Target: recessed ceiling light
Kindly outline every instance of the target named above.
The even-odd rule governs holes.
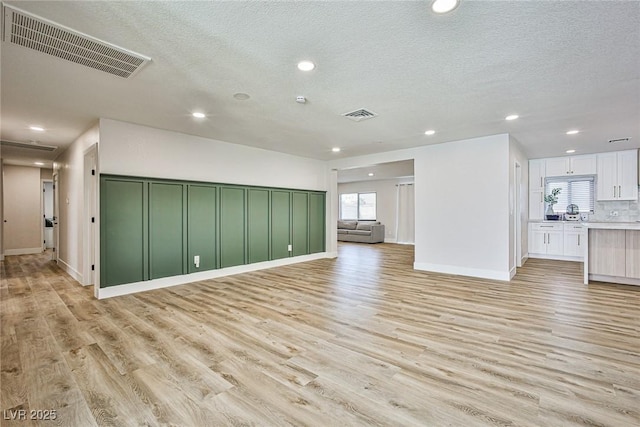
[[[436,0],[432,3],[431,7],[434,13],[443,14],[451,11],[457,7],[459,3],[459,0]]]
[[[435,134],[435,130],[427,130],[426,132],[425,130],[425,135],[429,135],[430,136]]]
[[[569,130],[571,131],[567,131],[566,134],[569,135],[573,135],[579,133],[579,130]]]
[[[374,173],[368,173],[369,178],[370,177],[374,176]]]
[[[204,113],[200,112],[196,112],[192,113],[192,116],[196,118],[204,118],[206,115]]]
[[[315,64],[313,62],[305,60],[306,61],[302,61],[297,64],[298,69],[302,71],[310,71],[314,69],[315,68]]]
[[[513,115],[509,115],[505,117],[505,120],[509,121],[514,120],[519,118],[520,117],[516,114],[511,114]]]
[[[566,153],[571,154],[576,152],[576,150],[574,149],[569,149],[571,150],[566,150]]]
[[[334,147],[333,149],[332,147],[332,152],[336,152],[336,153],[341,151],[342,150],[338,147]]]
[[[232,96],[236,99],[239,100],[248,100],[250,97],[250,95],[246,93],[236,93]]]
[[[33,125],[35,126],[30,126],[30,129],[34,131],[43,132],[45,129],[44,128],[40,126],[37,126]]]
[[[44,166],[44,163],[42,162],[34,162],[35,165],[40,166]]]

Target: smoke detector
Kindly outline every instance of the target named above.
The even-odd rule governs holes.
[[[302,104],[306,103],[306,98],[303,96],[297,96],[296,98],[296,102],[298,103],[302,103]]]

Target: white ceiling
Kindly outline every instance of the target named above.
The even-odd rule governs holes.
[[[413,178],[414,174],[414,160],[410,160],[398,161],[347,169],[338,170],[337,183],[343,183],[392,179],[403,178]]]
[[[1,136],[3,140],[37,141],[66,147],[100,117],[110,118],[319,159],[352,156],[507,132],[521,142],[530,158],[562,155],[570,147],[580,154],[640,147],[640,1],[575,2],[569,1],[465,1],[450,15],[438,16],[429,11],[429,1],[385,2],[346,1],[342,2],[108,2],[68,1],[56,2],[8,1],[12,5],[68,27],[152,58],[152,62],[128,80],[4,42],[1,47]],[[378,113],[379,117],[359,122],[350,121],[340,114],[363,107]],[[307,74],[296,69],[297,61],[310,58],[318,67]],[[631,142],[610,146],[606,140],[631,136]],[[207,118],[200,121],[189,116],[194,109],[206,112]],[[233,93],[246,92],[252,97],[245,101],[235,100]],[[46,132],[36,133],[28,129],[33,123],[46,127]],[[3,150],[5,160],[17,159],[15,151]],[[519,113],[520,119],[506,123],[505,115]],[[307,96],[306,105],[294,102],[297,95]],[[569,137],[564,132],[576,128],[582,132]],[[424,136],[426,129],[437,130],[434,136]],[[341,153],[331,153],[332,146],[341,146]]]

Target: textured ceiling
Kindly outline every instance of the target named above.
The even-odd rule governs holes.
[[[320,159],[366,154],[507,132],[521,142],[530,158],[561,155],[570,147],[584,153],[640,147],[640,1],[615,2],[464,1],[451,15],[434,16],[427,1],[403,2],[87,2],[6,2],[22,9],[100,39],[151,57],[153,61],[135,76],[127,80],[4,42],[1,54],[1,139],[20,141],[38,140],[47,144],[68,145],[101,116],[236,143]],[[346,119],[341,114],[364,106],[380,116],[359,123]],[[300,59],[314,60],[318,68],[306,74],[295,68]],[[606,140],[630,136],[632,141],[611,147]],[[203,110],[208,116],[200,121],[189,116],[193,110]],[[32,124],[43,125],[48,131],[37,134],[27,128]],[[239,91],[252,96],[241,102],[232,96]],[[506,123],[505,115],[519,113],[520,119]],[[294,100],[303,94],[309,102],[301,105]],[[576,128],[582,132],[569,137],[564,132]],[[342,146],[342,153],[331,153],[332,146]],[[434,136],[423,135],[428,128],[437,130]],[[5,160],[16,154],[3,150]]]

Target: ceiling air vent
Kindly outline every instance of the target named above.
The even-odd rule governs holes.
[[[375,117],[378,115],[378,114],[363,108],[357,110],[341,114],[344,116],[348,118],[357,122]]]
[[[11,147],[25,149],[43,151],[50,152],[54,151],[59,147],[43,145],[35,143],[29,143],[17,142],[13,141],[1,140],[0,142],[0,146],[5,147]]]
[[[612,139],[608,140],[608,143],[620,143],[627,142],[632,138],[626,137],[628,138],[624,138]]]
[[[137,73],[151,59],[136,53],[102,41],[56,23],[21,10],[12,6],[4,5],[4,25],[3,40],[13,44],[25,47],[95,69],[121,77],[127,78]]]

